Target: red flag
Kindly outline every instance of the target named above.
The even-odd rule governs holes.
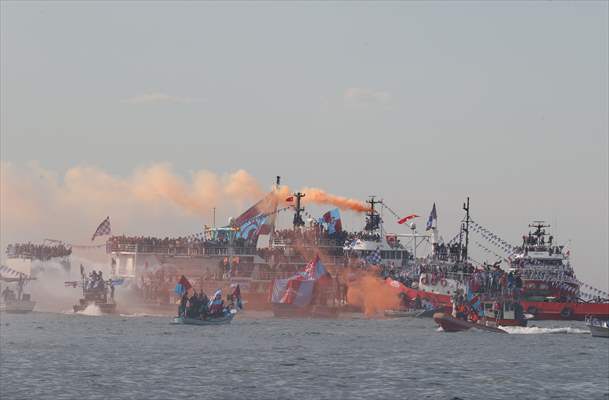
[[[416,214],[411,214],[403,218],[398,220],[398,224],[403,224],[411,219],[415,218],[416,217],[420,217]]]
[[[192,286],[188,280],[183,274],[178,282],[178,284],[182,285],[185,291],[188,291]]]
[[[287,202],[292,202],[294,201],[294,197],[292,196],[288,197],[284,200]]]

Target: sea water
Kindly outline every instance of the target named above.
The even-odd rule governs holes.
[[[141,314],[114,315],[45,313],[34,312],[28,315],[0,315],[0,399],[386,399],[609,399],[609,340],[592,337],[581,322],[534,322],[531,328],[508,328],[512,334],[505,335],[479,331],[448,333],[440,331],[431,319],[367,319],[358,314],[350,314],[338,320],[275,319],[264,313],[241,313],[230,325],[216,326],[170,325],[170,317]]]

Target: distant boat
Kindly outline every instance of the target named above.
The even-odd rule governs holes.
[[[2,295],[0,301],[0,312],[11,313],[28,313],[34,310],[36,302],[31,300],[30,294],[23,293],[24,287],[28,281],[35,279],[22,273],[20,273],[18,277],[13,278],[0,276],[0,280],[10,283],[16,283],[17,287],[17,293],[14,292],[7,287],[2,291]]]
[[[171,323],[175,325],[221,325],[230,324],[232,320],[236,314],[236,312],[231,312],[231,313],[218,317],[206,319],[191,318],[183,317],[175,317]]]
[[[592,336],[597,337],[604,337],[609,338],[609,321],[605,320],[600,320],[596,318],[586,318],[586,324],[589,328]]]
[[[34,310],[36,302],[29,300],[29,295],[23,295],[21,300],[9,300],[5,302],[0,303],[0,312],[13,313],[28,313]]]

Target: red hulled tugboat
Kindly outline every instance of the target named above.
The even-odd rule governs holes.
[[[547,230],[551,226],[541,221],[534,221],[529,227],[534,229],[522,237],[522,246],[514,248],[510,259],[510,271],[517,273],[522,277],[523,285],[522,292],[522,304],[527,312],[534,315],[536,319],[584,320],[586,316],[602,318],[609,318],[609,299],[584,293],[582,286],[589,287],[577,279],[569,260],[570,252],[565,246],[556,244],[553,235]],[[598,294],[603,292],[595,289]]]

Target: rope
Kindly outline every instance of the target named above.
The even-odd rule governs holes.
[[[401,219],[401,217],[394,211],[383,201],[380,203],[397,219]]]

